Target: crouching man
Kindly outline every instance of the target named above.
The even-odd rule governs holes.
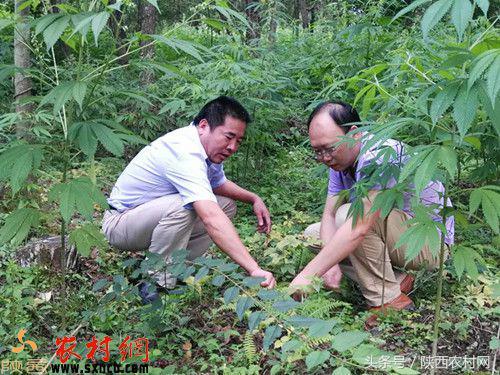
[[[305,236],[321,238],[323,245],[318,254],[293,280],[291,284],[293,290],[300,286],[306,286],[311,283],[310,276],[322,276],[326,286],[333,289],[338,288],[343,273],[353,279],[358,285],[369,307],[375,310],[380,309],[383,300],[386,307],[398,310],[409,308],[414,304],[407,294],[413,287],[413,276],[396,271],[393,266],[409,269],[417,269],[423,267],[430,269],[438,268],[439,262],[432,254],[428,246],[424,246],[418,256],[407,264],[405,257],[406,246],[396,248],[396,243],[407,228],[406,222],[414,216],[410,208],[410,194],[404,196],[404,206],[402,210],[393,209],[387,219],[387,229],[377,210],[374,214],[369,213],[376,195],[381,188],[381,182],[371,186],[368,197],[363,200],[364,216],[358,220],[353,229],[352,218],[346,218],[350,204],[338,205],[341,191],[351,189],[355,183],[367,177],[365,172],[371,169],[376,177],[381,171],[379,167],[385,157],[380,153],[383,149],[392,148],[392,164],[402,169],[407,159],[402,143],[391,139],[373,146],[367,150],[363,149],[364,143],[371,137],[367,134],[349,132],[357,128],[353,123],[360,122],[359,114],[350,105],[340,102],[324,102],[316,107],[308,121],[310,142],[317,160],[329,167],[329,179],[328,194],[321,222],[310,226],[306,229]],[[427,206],[443,206],[444,187],[440,181],[432,181],[425,187],[420,196],[421,202]],[[453,217],[449,217],[446,224],[445,244],[449,245],[453,243],[454,233],[454,224]],[[368,324],[376,323],[376,318],[374,314]],[[433,215],[433,220],[441,221],[440,215]],[[343,138],[351,138],[349,142],[340,142]],[[388,188],[396,182],[389,179]],[[384,300],[381,296],[385,282]],[[350,190],[352,200],[354,191]]]
[[[221,96],[205,105],[190,125],[172,131],[157,139],[141,150],[122,172],[113,188],[109,200],[110,210],[105,212],[103,220],[103,231],[111,245],[123,250],[147,250],[160,255],[168,262],[170,256],[176,249],[187,249],[189,260],[202,256],[213,242],[252,276],[265,278],[261,286],[273,288],[276,281],[271,272],[263,270],[252,257],[240,239],[231,221],[236,211],[235,200],[252,204],[260,232],[270,232],[271,221],[268,209],[259,196],[242,188],[225,177],[222,162],[236,152],[244,136],[246,127],[250,120],[249,114],[241,104],[232,98]],[[158,298],[156,292],[146,283],[141,283],[139,290],[145,302]],[[155,275],[159,286],[170,287],[175,286],[175,279],[168,272]]]

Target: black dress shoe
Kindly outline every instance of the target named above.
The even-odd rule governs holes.
[[[143,306],[144,305],[150,304],[159,299],[159,294],[156,286],[148,282],[144,281],[142,281],[142,282],[138,284],[139,295],[141,298]]]

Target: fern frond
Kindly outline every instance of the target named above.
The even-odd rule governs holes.
[[[323,344],[330,343],[332,340],[333,336],[329,335],[324,335],[326,336],[315,338],[309,338],[306,343],[306,345],[309,349],[313,350],[315,349],[319,346]]]
[[[251,331],[246,331],[245,336],[243,342],[243,346],[246,358],[250,363],[254,363],[256,359],[257,355],[257,349],[255,344],[253,335]]]

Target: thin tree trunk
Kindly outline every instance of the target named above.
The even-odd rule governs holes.
[[[302,23],[302,27],[305,29],[309,28],[309,13],[306,0],[298,0],[299,6],[299,10],[301,18]]]
[[[158,13],[155,7],[148,2],[144,0],[140,0],[138,12],[139,12],[139,17],[140,29],[142,34],[155,34],[158,18]],[[143,86],[146,86],[154,82],[155,78],[153,71],[149,69],[145,69],[141,74],[140,78]],[[144,60],[150,60],[154,58],[155,50],[154,45],[146,47],[141,50],[141,58]],[[140,45],[143,46],[149,43],[148,41],[141,41]]]
[[[116,56],[121,58],[117,60],[120,65],[124,65],[128,64],[129,60],[129,55],[122,56],[126,53],[127,49],[125,42],[127,38],[126,32],[122,26],[123,18],[123,12],[116,10],[115,9],[110,18],[108,23],[114,37],[115,42]],[[116,3],[116,0],[110,0],[109,4],[112,5]]]
[[[247,29],[246,35],[246,39],[249,40],[260,39],[260,26],[259,28],[261,18],[259,12],[255,9],[254,5],[259,3],[251,0],[245,0],[245,11],[250,28]]]
[[[31,97],[32,83],[31,79],[22,71],[16,73],[14,79],[14,99],[16,102],[16,113],[21,114],[21,118],[16,125],[16,136],[20,139],[25,139],[29,138],[30,122],[25,118],[33,112],[33,104],[26,102],[27,98]],[[29,6],[19,11],[19,8],[26,0],[15,0],[15,10],[18,20],[14,30],[14,65],[19,68],[26,69],[31,67],[31,56],[28,44],[30,41],[30,30],[26,19],[29,14]]]

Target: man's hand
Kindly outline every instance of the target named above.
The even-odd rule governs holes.
[[[270,233],[272,223],[271,222],[270,214],[265,204],[261,198],[257,196],[253,203],[253,209],[255,214],[257,218],[258,224],[257,228],[258,232],[263,233]]]
[[[311,278],[309,277],[306,278],[299,273],[292,281],[289,286],[289,292],[296,301],[301,301],[309,293],[313,291],[312,282]]]
[[[263,287],[266,287],[270,289],[274,288],[276,284],[276,282],[272,273],[259,268],[250,273],[250,276],[255,277],[261,277],[266,279],[260,283],[262,284],[259,284]]]
[[[336,264],[325,273],[323,274],[322,279],[323,279],[325,288],[332,290],[337,290],[340,288],[340,284],[342,277],[342,272],[338,264]]]

